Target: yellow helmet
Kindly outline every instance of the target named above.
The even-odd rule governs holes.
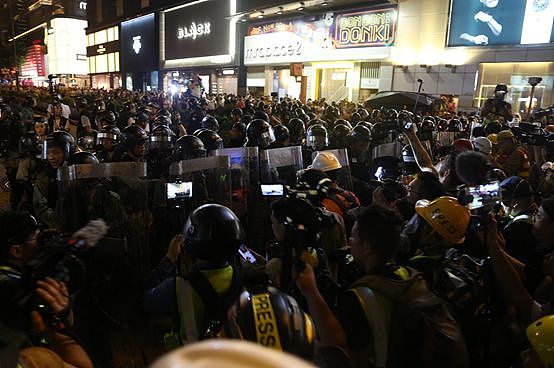
[[[493,134],[490,134],[486,137],[491,141],[492,145],[493,143],[494,145],[498,143],[497,134],[492,133]]]
[[[443,238],[452,243],[456,244],[460,244],[464,242],[466,233],[470,220],[470,213],[469,209],[461,205],[455,197],[443,196],[432,201],[424,200],[419,200],[416,204],[416,212],[426,220]]]
[[[536,321],[527,327],[526,332],[527,337],[533,349],[537,354],[545,367],[549,367],[554,366],[554,315],[549,315]]]

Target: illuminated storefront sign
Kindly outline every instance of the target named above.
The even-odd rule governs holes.
[[[192,38],[194,41],[198,37],[204,35],[209,35],[211,32],[211,23],[208,22],[196,24],[197,23],[193,22],[189,27],[179,27],[177,30],[177,38],[179,39],[188,38]]]
[[[392,8],[390,9],[382,10],[366,11],[338,14],[335,19],[335,27],[334,38],[336,48],[367,47],[376,46],[392,45],[394,41],[395,30],[396,26],[396,9]]]
[[[158,43],[155,36],[157,29],[156,17],[154,13],[132,19],[121,23],[121,33],[120,37],[121,47],[120,51],[121,61],[121,70],[127,72],[149,72],[158,68]]]
[[[396,7],[391,6],[386,8],[366,9],[360,9],[349,11],[322,14],[317,20],[309,22],[299,19],[295,19],[254,25],[249,27],[244,45],[244,56],[246,65],[259,65],[269,63],[282,63],[312,61],[350,60],[376,60],[390,57],[390,48],[394,43],[396,33],[397,15]]]
[[[162,48],[160,57],[163,67],[198,66],[203,65],[231,63],[235,54],[236,24],[237,18],[232,16],[236,13],[236,0],[205,0],[184,4],[160,13],[160,37]]]

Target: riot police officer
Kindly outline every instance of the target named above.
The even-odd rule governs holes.
[[[275,140],[273,129],[268,122],[260,119],[254,119],[248,124],[246,133],[247,135],[247,139],[244,147],[258,147],[261,149],[268,149]]]
[[[357,125],[352,131],[349,138],[348,151],[352,175],[360,180],[368,182],[371,178],[371,162],[369,148],[371,141],[371,132],[365,125]]]
[[[113,158],[115,162],[134,162],[143,161],[146,153],[146,143],[148,140],[148,136],[144,129],[137,125],[132,125],[123,129],[123,142],[121,148],[116,151]]]
[[[121,134],[119,128],[112,126],[107,126],[100,131],[97,135],[97,147],[96,155],[100,162],[105,163],[112,162],[115,151],[118,144],[120,140]]]
[[[205,129],[195,134],[203,143],[207,151],[211,151],[223,148],[223,141],[217,132],[207,129]]]
[[[48,164],[38,174],[33,189],[33,210],[39,221],[48,228],[57,228],[58,224],[56,213],[55,214],[56,205],[59,195],[59,190],[56,179],[56,171],[63,166],[75,150],[75,143],[74,139],[69,133],[62,131],[56,131],[48,136],[47,140],[44,143],[43,154],[43,159],[47,159]]]
[[[270,148],[281,148],[290,146],[290,134],[288,128],[283,125],[278,124],[280,125],[275,125],[273,128],[274,132],[275,140],[270,146]]]

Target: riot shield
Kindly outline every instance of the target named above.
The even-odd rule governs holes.
[[[152,268],[152,258],[150,237],[152,224],[151,195],[153,182],[146,179],[146,163],[132,162],[119,162],[115,163],[85,164],[62,167],[58,171],[58,180],[61,185],[61,195],[56,206],[60,230],[72,232],[91,219],[100,218],[104,219],[110,228],[109,233],[93,251],[93,263],[90,267],[94,270],[95,279],[98,283],[115,293],[111,296],[117,299],[124,296],[115,291],[117,285],[127,292],[127,298],[139,291],[142,280]]]
[[[191,159],[172,163],[170,167],[170,176],[171,180],[166,184],[166,197],[168,204],[177,206],[185,204],[189,201],[193,203],[193,209],[205,202],[218,203],[227,206],[231,206],[231,161],[229,156],[211,156],[211,157]]]
[[[454,141],[455,141],[457,137],[455,136],[459,133],[453,132],[438,132],[437,135],[437,146],[440,147],[451,146]]]
[[[63,195],[58,204],[66,214],[64,226],[77,225],[83,214],[90,218],[103,218],[110,227],[108,234],[94,247],[90,249],[82,260],[85,264],[87,273],[86,288],[79,293],[73,305],[74,310],[80,317],[76,327],[81,331],[80,335],[99,359],[110,362],[109,342],[106,338],[120,335],[121,326],[135,325],[132,316],[136,315],[136,298],[143,289],[143,281],[161,257],[156,251],[157,240],[152,237],[153,217],[151,209],[153,181],[146,179],[147,173],[146,163],[124,162],[111,163],[76,165],[61,168],[58,173]]]
[[[210,154],[220,156],[229,156],[231,165],[231,183],[232,197],[231,208],[239,218],[247,231],[248,246],[259,252],[263,251],[266,238],[267,222],[269,218],[269,209],[267,204],[262,200],[259,186],[260,182],[258,147],[241,147],[237,148],[218,149]]]
[[[294,146],[292,147],[288,147],[263,150],[260,151],[260,179],[262,183],[280,183],[292,186],[296,185],[296,173],[303,169],[302,146]]]
[[[239,216],[246,215],[249,200],[256,202],[256,196],[251,196],[251,188],[257,188],[259,181],[259,170],[258,147],[240,147],[238,148],[228,148],[220,149],[210,152],[214,156],[227,156],[230,158],[231,172],[231,209]]]
[[[331,179],[336,179],[340,187],[351,192],[353,187],[350,166],[347,148],[338,149],[321,151],[318,152],[326,152],[333,154],[337,158],[339,162],[343,167],[336,172],[336,178]],[[317,156],[317,152],[312,153],[312,160]]]

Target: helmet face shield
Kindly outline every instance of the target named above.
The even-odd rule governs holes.
[[[259,138],[258,143],[260,147],[265,148],[269,147],[271,143],[273,143],[275,140],[273,129],[270,128],[268,131],[262,132],[260,134]]]

